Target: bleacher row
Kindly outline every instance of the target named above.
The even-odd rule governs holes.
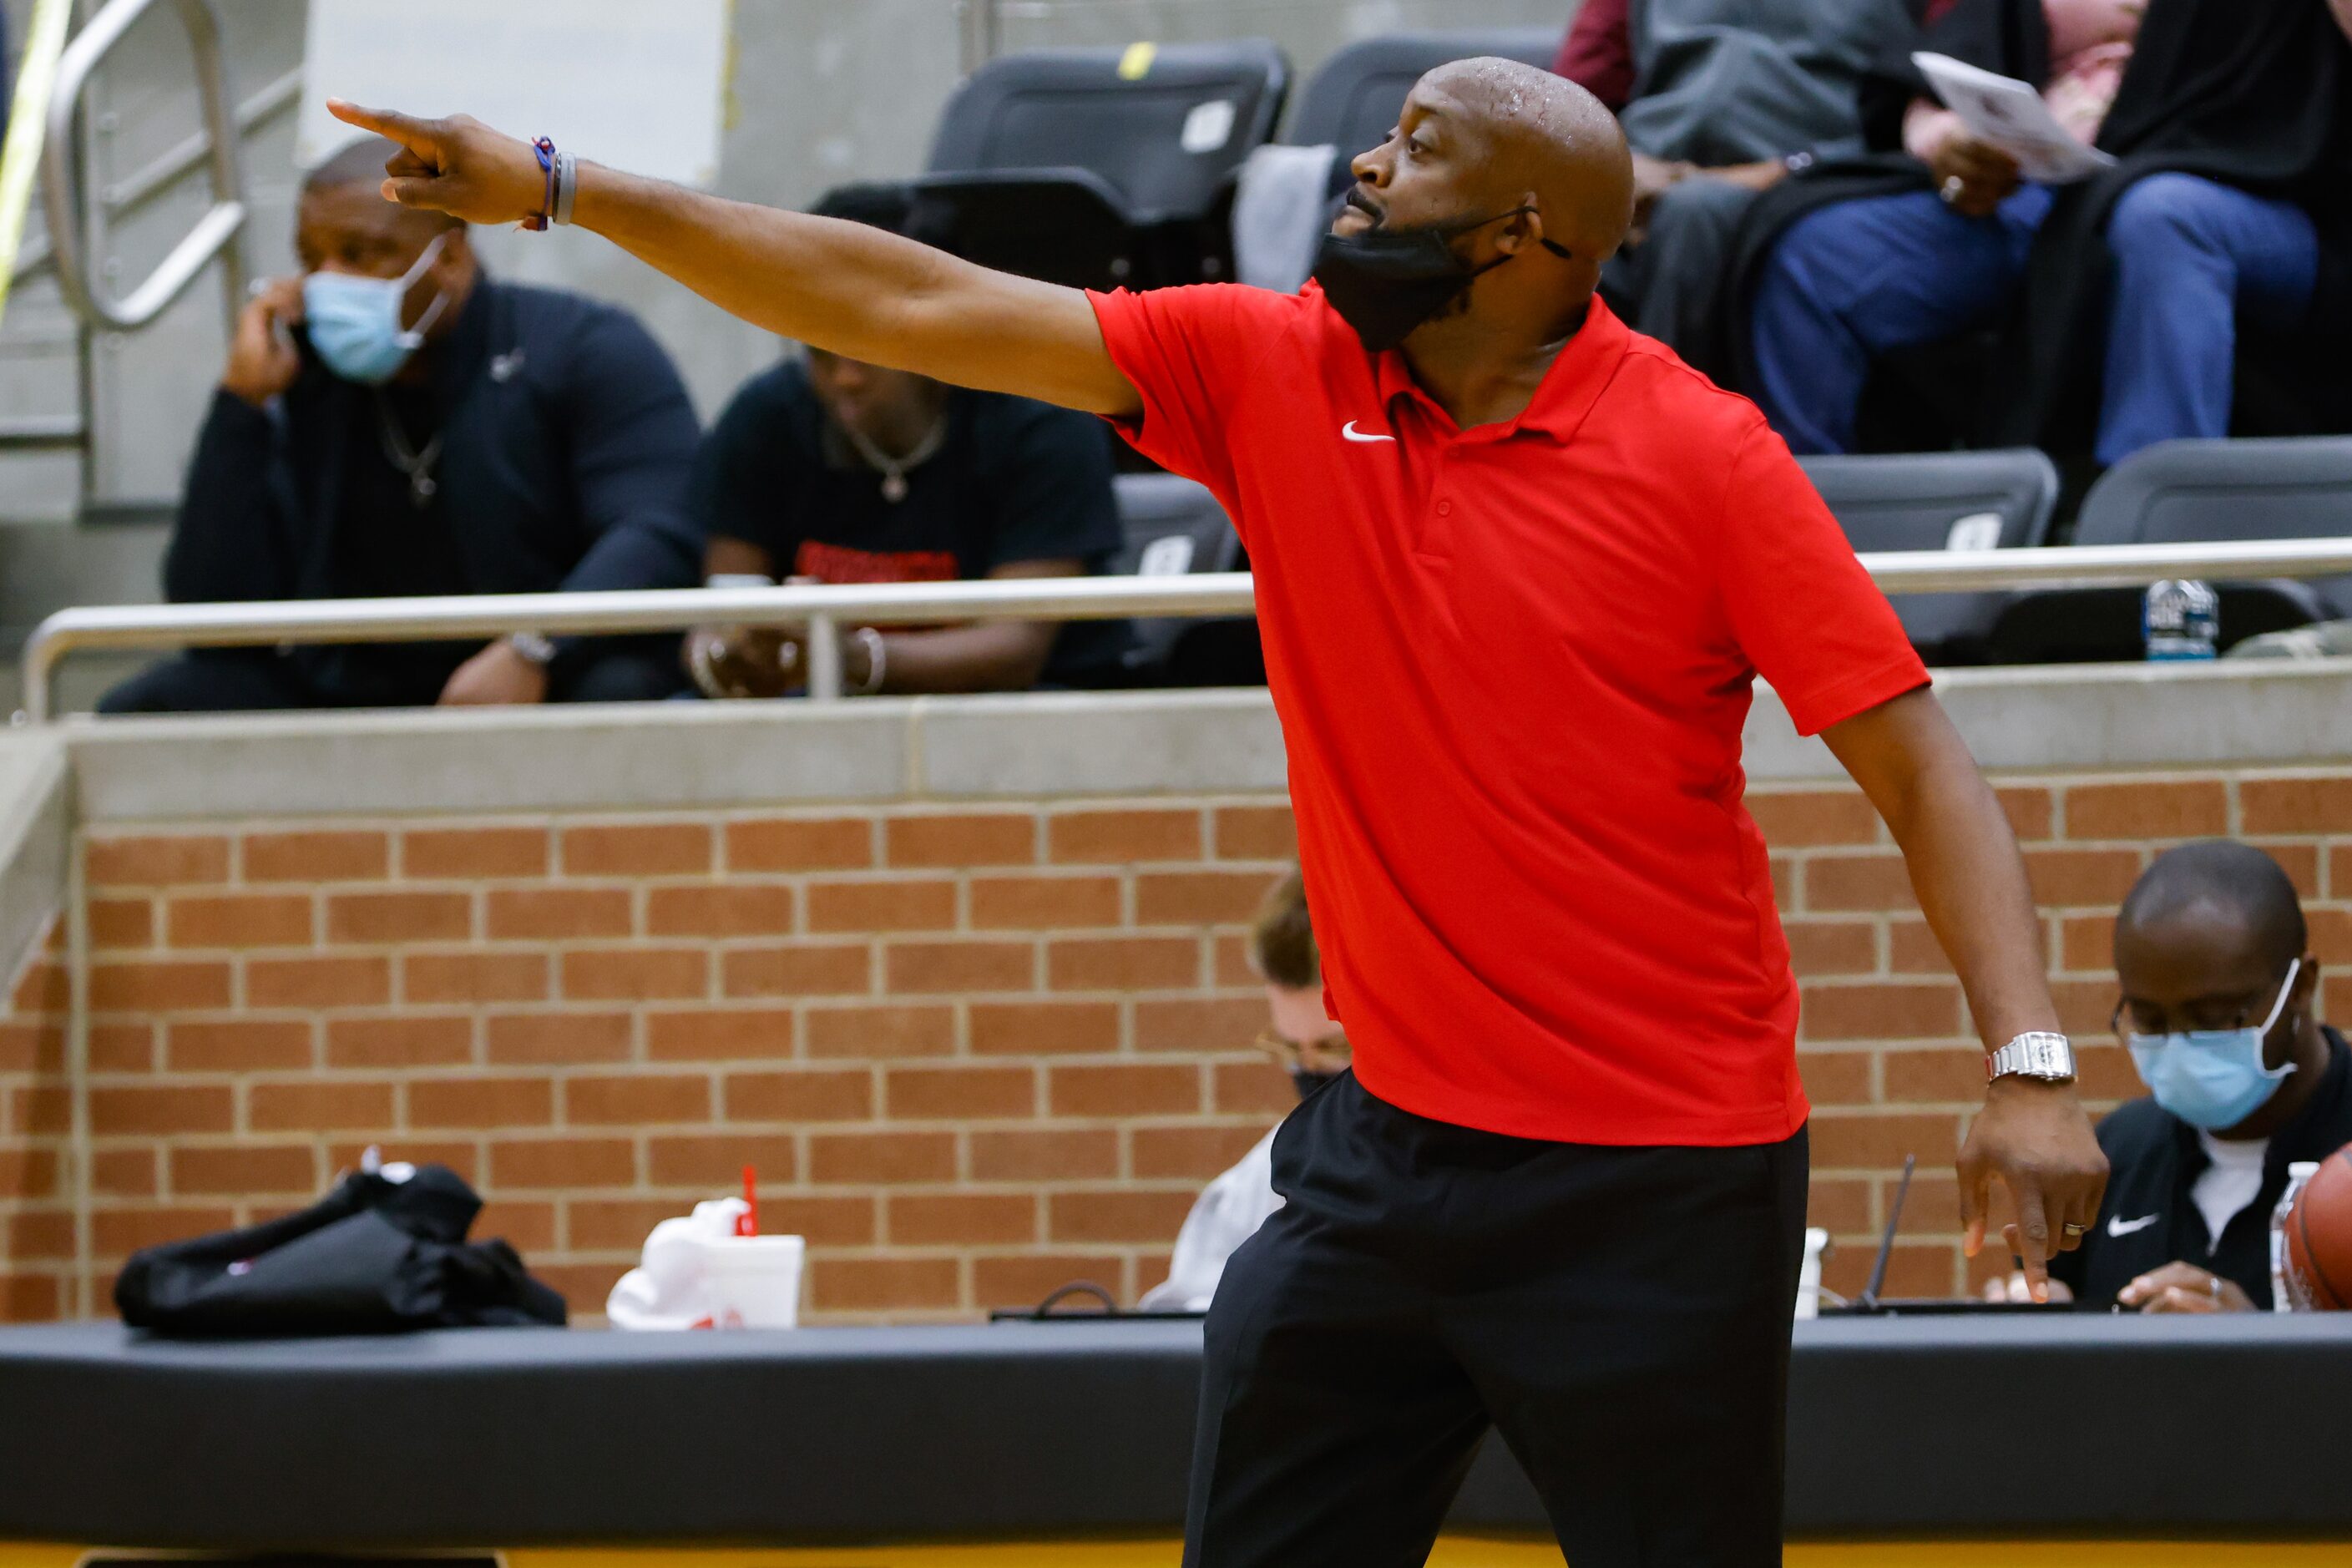
[[[1412,81],[1436,64],[1484,54],[1549,65],[1559,38],[1546,28],[1398,33],[1361,40],[1334,54],[1306,85],[1286,122],[1291,70],[1280,49],[1264,39],[1001,56],[972,74],[943,110],[926,173],[907,183],[925,232],[984,264],[1080,288],[1163,287],[1234,276],[1233,205],[1246,162],[1259,146],[1330,147],[1329,191],[1345,189],[1349,155],[1384,139]],[[2174,442],[2143,451],[2104,476],[2089,491],[2066,542],[2091,545],[2330,537],[2352,532],[2352,437]],[[2050,458],[2033,449],[1807,458],[1804,464],[1859,552],[2052,548],[2060,481]],[[2138,592],[2116,589],[1903,596],[1896,606],[1916,645],[1938,664],[2127,660],[2142,655]],[[1240,570],[1247,562],[1223,515],[1202,488],[1166,475],[1129,473],[1117,481],[1128,543],[1118,571],[1148,574]],[[1133,674],[1140,683],[1192,685],[1256,681],[1263,670],[1248,623],[1168,622],[1143,626]],[[2352,613],[2352,578],[2221,584],[2222,643]]]

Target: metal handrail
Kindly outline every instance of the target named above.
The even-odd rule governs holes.
[[[24,721],[47,721],[53,668],[70,651],[99,648],[131,649],[482,638],[525,631],[551,635],[657,633],[703,625],[804,626],[809,632],[811,698],[827,701],[842,695],[836,635],[843,626],[977,621],[1223,616],[1252,614],[1255,586],[1248,573],[1161,577],[1106,577],[178,605],[70,608],[50,615],[31,633],[23,654]],[[2173,576],[2239,581],[2352,574],[2352,537],[2317,540],[1864,554],[1859,559],[1885,593],[1898,594],[2140,585]]]
[[[211,0],[171,0],[188,35],[194,63],[210,160],[214,204],[147,278],[120,300],[103,298],[86,270],[76,205],[72,128],[81,98],[95,68],[158,0],[110,0],[68,45],[59,64],[43,162],[43,195],[51,251],[60,290],[70,309],[89,325],[119,331],[132,331],[152,322],[174,302],[216,257],[223,262],[225,305],[232,325],[244,302],[247,279],[238,237],[247,219],[237,124],[220,46],[220,25]]]

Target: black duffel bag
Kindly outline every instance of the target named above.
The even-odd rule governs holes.
[[[482,1202],[463,1179],[445,1166],[427,1163],[404,1178],[369,1170],[347,1176],[321,1202],[301,1212],[247,1228],[150,1247],[132,1255],[115,1283],[115,1304],[125,1324],[165,1333],[215,1336],[382,1333],[436,1327],[564,1325],[568,1312],[562,1297],[528,1274],[518,1253],[503,1240],[465,1241]]]

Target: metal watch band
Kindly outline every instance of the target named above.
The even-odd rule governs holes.
[[[545,636],[535,632],[518,632],[509,636],[507,640],[517,654],[529,663],[543,667],[551,661],[558,651],[554,643]]]
[[[2021,1076],[2048,1081],[2071,1081],[2077,1076],[2072,1046],[2065,1035],[2045,1031],[2032,1031],[2020,1035],[1990,1055],[1987,1060],[1989,1079],[2007,1076]]]

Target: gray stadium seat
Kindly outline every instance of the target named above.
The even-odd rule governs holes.
[[[1458,59],[1495,55],[1549,68],[1561,46],[1563,27],[1547,28],[1498,28],[1395,33],[1367,38],[1343,47],[1328,58],[1303,91],[1297,112],[1284,140],[1294,145],[1333,144],[1342,162],[1385,141],[1413,83],[1430,68]]]
[[[2034,448],[2007,450],[1879,456],[1811,457],[1799,459],[1858,552],[2032,547],[2045,542],[2060,484],[2051,459]],[[1982,656],[1984,643],[2006,598],[2000,593],[1899,595],[1892,601],[1912,641],[1924,655],[1942,662],[1968,662]]]
[[[1265,40],[1246,39],[1206,44],[1041,51],[1000,57],[982,66],[959,88],[943,112],[919,192],[950,211],[955,248],[983,264],[1077,287],[1157,286],[1222,275],[1231,265],[1221,230],[1235,173],[1250,151],[1270,139],[1288,90],[1289,67],[1279,48]]]
[[[2086,497],[2074,536],[2077,545],[2107,545],[2336,537],[2352,534],[2352,437],[2168,441],[2137,452],[2105,474]],[[1993,639],[1995,657],[2005,662],[2104,661],[2143,658],[2139,590],[2058,590],[2017,595],[2003,613]],[[2352,578],[2215,584],[2221,601],[2220,640],[2224,648],[2251,637],[2336,616],[2352,616]]]
[[[1116,574],[1150,575],[1229,572],[1243,569],[1242,548],[1234,528],[1210,490],[1191,479],[1162,474],[1120,474],[1113,480],[1126,543],[1111,569]],[[1254,618],[1137,619],[1133,624],[1137,646],[1129,656],[1129,673],[1139,685],[1221,685],[1262,683],[1263,667]]]

